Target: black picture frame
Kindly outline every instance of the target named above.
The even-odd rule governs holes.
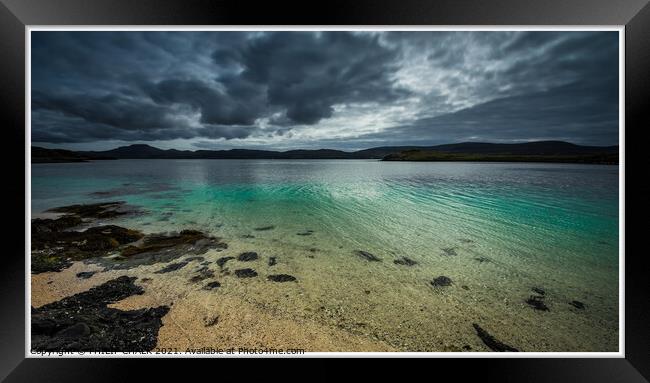
[[[165,0],[0,0],[0,47],[2,66],[0,72],[0,106],[4,119],[2,139],[5,181],[10,192],[4,200],[11,218],[5,232],[5,250],[0,271],[0,378],[9,381],[51,381],[85,379],[116,381],[129,373],[129,368],[143,362],[136,360],[95,359],[25,359],[25,247],[18,238],[26,238],[26,226],[21,225],[29,197],[25,195],[26,170],[25,143],[25,41],[27,25],[216,25],[402,25],[449,26],[480,25],[625,26],[625,161],[624,208],[626,254],[625,265],[625,358],[553,359],[495,359],[431,360],[441,369],[454,370],[457,376],[480,376],[485,380],[498,377],[503,381],[539,381],[644,382],[650,375],[650,337],[646,318],[650,318],[647,279],[643,252],[632,252],[644,237],[646,224],[632,224],[631,217],[647,217],[650,187],[643,185],[643,176],[649,170],[650,161],[639,135],[649,127],[647,107],[650,85],[650,9],[647,0],[608,1],[604,0],[563,0],[429,1],[401,0],[382,4],[369,0],[340,3],[335,2],[284,4],[266,3]]]

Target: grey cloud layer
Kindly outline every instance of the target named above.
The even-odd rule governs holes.
[[[417,143],[422,144],[468,140],[522,140],[544,138],[594,144],[617,144],[618,123],[618,35],[614,32],[416,32],[367,33],[324,32],[32,32],[32,141],[57,144],[78,143],[184,140],[190,145],[203,146],[229,139],[241,145],[295,146],[362,147],[367,144]],[[366,121],[373,116],[381,116],[374,126]],[[332,127],[332,121],[344,126]]]

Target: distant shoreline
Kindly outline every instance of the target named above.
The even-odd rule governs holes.
[[[528,162],[593,163],[618,164],[619,146],[583,146],[561,141],[539,141],[525,143],[505,144],[470,142],[432,146],[395,146],[377,147],[350,152],[331,149],[275,151],[267,150],[237,149],[223,150],[198,150],[194,151],[170,149],[165,150],[146,145],[136,144],[105,151],[75,151],[32,147],[31,157],[33,163],[51,163],[84,162],[99,160],[124,159],[276,159],[284,160],[329,159],[371,159],[389,161],[449,161]]]

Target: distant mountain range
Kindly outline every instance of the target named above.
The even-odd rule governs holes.
[[[583,146],[561,141],[538,141],[525,143],[505,144],[470,142],[432,146],[402,146],[378,147],[350,152],[328,149],[276,151],[242,149],[220,150],[198,150],[194,151],[170,149],[165,150],[142,144],[136,144],[105,151],[73,151],[32,147],[32,163],[53,162],[80,162],[92,160],[123,159],[382,159],[393,154],[386,160],[410,160],[404,156],[398,159],[395,155],[406,151],[415,152],[458,153],[476,155],[499,155],[522,156],[574,158],[597,155],[614,155],[618,158],[618,146]]]

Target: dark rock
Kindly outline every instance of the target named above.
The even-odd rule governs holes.
[[[204,323],[205,327],[209,327],[214,325],[218,323],[219,319],[219,316],[217,315],[208,315],[204,317]]]
[[[406,257],[401,257],[403,258],[396,259],[393,261],[395,264],[409,266],[417,265],[418,264],[417,262]]]
[[[55,232],[75,227],[76,226],[81,225],[83,221],[80,217],[69,215],[65,215],[56,219],[36,219],[32,220],[32,236],[42,233],[49,233],[55,231]]]
[[[185,261],[189,262],[194,261],[203,262],[205,260],[204,257],[198,256],[193,256],[191,257],[185,258]]]
[[[473,259],[477,261],[480,263],[492,262],[491,261],[491,259],[486,257],[478,257]]]
[[[544,311],[549,311],[549,308],[545,305],[543,296],[530,296],[526,301],[527,304],[537,310]]]
[[[544,296],[545,294],[545,290],[539,287],[533,287],[531,290],[539,295]]]
[[[441,250],[443,251],[443,255],[448,256],[455,256],[457,255],[456,248],[442,248]]]
[[[244,269],[239,269],[234,271],[235,275],[239,278],[246,278],[255,277],[258,275],[257,272],[252,269],[248,268]]]
[[[94,271],[90,272],[80,272],[76,274],[76,277],[82,279],[88,279],[93,276],[96,272]]]
[[[118,262],[101,259],[96,259],[95,261],[103,264],[106,268],[113,269],[127,269],[143,265],[150,265],[155,263],[168,262],[186,255],[201,255],[212,249],[222,250],[228,247],[226,243],[221,242],[219,238],[213,237],[196,230],[184,230],[179,233],[165,234],[151,234],[146,236],[136,245],[131,245],[121,249],[120,255],[124,258]]]
[[[197,274],[190,278],[190,282],[194,283],[197,282],[210,278],[214,276],[214,272],[207,267],[208,266],[204,266],[197,270]]]
[[[489,348],[493,351],[502,352],[516,352],[520,351],[515,348],[501,342],[496,339],[486,331],[477,324],[473,322],[473,326],[478,336],[488,348]]]
[[[446,287],[452,285],[452,281],[449,277],[443,276],[439,276],[432,281],[430,282],[432,286],[437,287]]]
[[[216,264],[221,268],[230,260],[235,259],[234,257],[230,256],[227,256],[217,259]]]
[[[570,304],[570,305],[576,308],[582,310],[586,308],[585,304],[579,301],[575,300],[572,301],[568,303]]]
[[[127,311],[107,307],[107,305],[136,294],[143,294],[143,288],[134,284],[135,277],[122,276],[86,291],[40,307],[32,309],[31,334],[33,351],[116,351],[150,351],[156,346],[158,330],[162,325],[161,319],[170,309],[164,306]]]
[[[465,290],[469,290],[469,287],[466,285],[462,285],[461,288]]]
[[[297,233],[297,235],[302,236],[308,236],[313,234],[313,230],[307,230]]]
[[[107,202],[91,204],[81,204],[59,207],[48,210],[50,212],[64,213],[76,216],[82,218],[92,218],[99,219],[112,218],[128,214],[130,211],[126,210],[125,201],[117,201],[115,202]]]
[[[268,266],[272,266],[276,264],[277,263],[276,258],[277,257],[270,257],[268,261]]]
[[[258,259],[258,254],[255,252],[244,252],[238,256],[237,260],[240,261],[244,262],[256,260]]]
[[[218,288],[221,286],[220,282],[216,281],[212,281],[214,282],[210,282],[203,288],[206,290],[211,290],[217,288]]]
[[[460,238],[459,241],[463,243],[473,243],[474,241],[470,239],[464,238]]]
[[[254,228],[255,231],[266,231],[271,230],[275,228],[275,226],[271,225],[269,226],[267,226]]]
[[[91,331],[88,325],[82,322],[75,324],[60,331],[54,335],[58,337],[69,338],[78,338],[89,335]]]
[[[32,241],[31,245],[32,267],[32,273],[37,273],[51,271],[57,271],[70,266],[72,260],[81,260],[103,256],[117,249],[121,246],[138,240],[144,236],[141,232],[113,225],[93,227],[82,231],[73,231],[61,229],[67,224],[62,224],[40,220],[33,220],[32,225]],[[64,218],[58,218],[57,222]]]
[[[166,266],[162,269],[155,272],[153,273],[159,274],[166,273],[178,270],[182,268],[188,264],[188,262],[180,262],[176,263],[173,263]]]
[[[373,261],[378,262],[376,261],[381,261],[381,259],[370,253],[365,251],[357,250],[356,249],[355,254],[358,256],[368,261]]]
[[[296,281],[296,278],[290,275],[284,274],[279,274],[275,275],[270,275],[266,278],[271,281],[278,282],[287,282]]]
[[[242,238],[246,238],[250,239],[255,238],[255,236],[250,234],[246,234],[241,236]]]

